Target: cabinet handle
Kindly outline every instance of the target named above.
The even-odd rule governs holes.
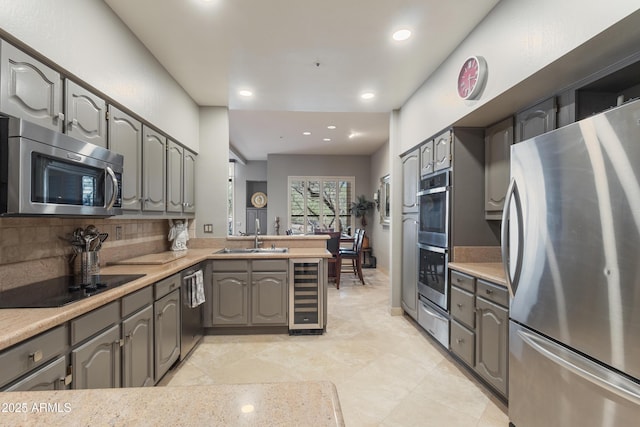
[[[459,303],[455,304],[457,305],[457,307],[461,309],[463,306],[463,304]]]
[[[485,290],[486,294],[490,295],[493,294],[493,290],[489,289],[487,289]]]
[[[125,336],[126,341],[130,341],[132,338],[132,333],[130,333]]]
[[[72,381],[72,375],[70,374],[66,375],[66,376],[59,378],[59,383],[61,387],[64,387],[69,385]]]
[[[457,344],[461,344],[464,343],[464,339],[460,339],[460,338],[456,340]]]
[[[124,345],[124,340],[122,339],[118,339],[114,341],[114,345],[121,347],[125,346]]]
[[[65,116],[64,113],[60,112],[57,115],[56,119],[62,121],[64,121]]]
[[[159,320],[161,318],[163,313],[161,312],[159,312],[157,316]]]
[[[29,354],[29,359],[33,362],[38,362],[43,359],[43,352],[40,350],[38,350],[34,352]]]

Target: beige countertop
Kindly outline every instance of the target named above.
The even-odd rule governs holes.
[[[477,262],[473,263],[461,262],[452,262],[448,264],[449,268],[472,275],[478,278],[480,278],[506,287],[506,279],[503,264],[496,262]]]
[[[16,309],[0,309],[0,350],[4,349],[106,304],[132,292],[150,285],[166,277],[185,269],[198,262],[208,259],[253,259],[328,258],[332,255],[323,248],[290,248],[287,253],[229,254],[215,254],[220,248],[194,249],[187,250],[185,255],[178,258],[173,261],[162,264],[111,265],[101,269],[101,274],[146,274],[141,278],[116,288],[58,308]]]
[[[21,392],[10,392],[0,393],[0,403],[3,409],[0,415],[0,426],[30,425],[67,426],[73,425],[146,426],[301,426],[343,426],[344,422],[335,386],[327,381],[314,382],[290,382],[259,384],[244,384],[106,389]]]

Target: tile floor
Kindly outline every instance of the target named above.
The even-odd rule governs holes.
[[[326,334],[319,336],[257,335],[235,336],[208,336],[170,377],[167,386],[222,383],[248,383],[309,380],[330,380],[336,385],[346,426],[388,426],[505,427],[509,424],[505,406],[480,385],[417,325],[409,317],[389,315],[390,286],[388,277],[379,271],[367,269],[365,273],[366,286],[361,286],[351,273],[344,273],[340,291],[331,283],[328,292],[328,320]]]

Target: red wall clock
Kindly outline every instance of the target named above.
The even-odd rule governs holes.
[[[463,99],[477,99],[482,91],[487,75],[487,68],[486,61],[481,56],[471,56],[465,60],[458,75],[457,84],[457,91],[459,96]]]

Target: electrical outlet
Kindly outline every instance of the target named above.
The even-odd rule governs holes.
[[[213,233],[213,225],[211,224],[204,224],[204,233]]]
[[[115,229],[115,240],[122,240],[122,226],[116,226]]]

